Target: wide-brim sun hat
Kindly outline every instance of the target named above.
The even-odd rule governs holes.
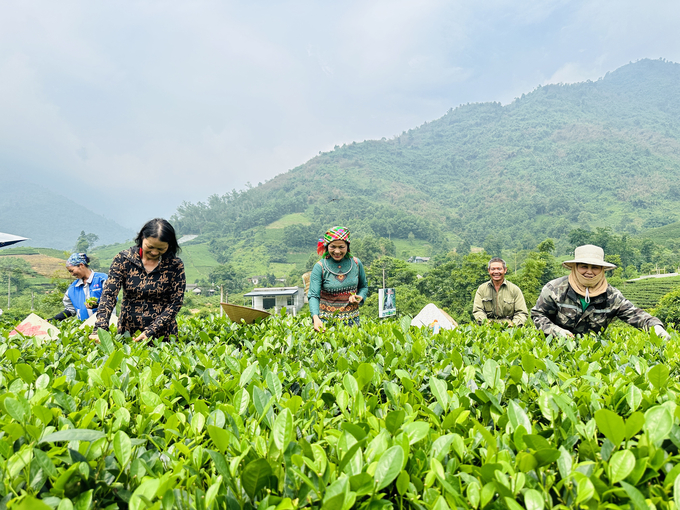
[[[617,266],[604,260],[604,250],[600,247],[593,245],[584,245],[576,248],[574,254],[574,258],[575,259],[563,262],[564,267],[571,269],[573,264],[588,264],[602,267],[606,270],[611,270],[616,268]]]

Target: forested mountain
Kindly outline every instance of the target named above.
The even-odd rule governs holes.
[[[30,238],[21,245],[53,248],[63,250],[72,250],[82,230],[99,236],[98,244],[109,244],[133,238],[134,232],[121,226],[115,222],[80,205],[67,198],[40,186],[25,182],[3,180],[2,185],[2,200],[0,204],[0,231]]]
[[[451,110],[444,116],[393,138],[343,145],[263,184],[246,191],[214,195],[204,203],[181,205],[173,220],[181,233],[207,233],[217,236],[237,235],[255,226],[266,225],[291,212],[304,212],[313,224],[348,223],[369,234],[405,238],[409,235],[433,241],[446,236],[479,245],[528,249],[547,237],[564,240],[572,229],[611,226],[615,231],[634,233],[680,220],[680,65],[662,60],[644,60],[626,65],[594,82],[543,86],[503,107],[500,103],[467,104]]]

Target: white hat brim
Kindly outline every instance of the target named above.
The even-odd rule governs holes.
[[[614,270],[617,266],[613,264],[597,259],[581,258],[581,259],[566,261],[562,264],[565,268],[571,269],[572,264],[576,264],[580,263],[583,264],[588,264],[602,267],[606,270]]]

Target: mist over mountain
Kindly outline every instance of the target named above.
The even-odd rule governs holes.
[[[643,60],[621,67],[598,80],[568,85],[540,86],[509,104],[485,103],[461,105],[438,119],[392,137],[339,146],[261,185],[245,191],[212,196],[204,203],[183,203],[173,220],[181,233],[236,235],[258,225],[266,225],[291,212],[303,212],[312,222],[329,226],[336,223],[359,224],[362,231],[405,238],[410,232],[417,238],[460,237],[471,243],[529,248],[547,236],[562,240],[574,228],[611,227],[617,231],[635,234],[648,228],[659,227],[679,219],[680,179],[680,65],[663,60]]]
[[[41,186],[17,180],[2,182],[2,201],[0,201],[0,231],[30,238],[21,245],[69,250],[73,248],[81,231],[98,235],[100,245],[122,242],[133,237],[135,233],[111,220],[61,195]],[[92,204],[93,209],[99,206],[94,196]]]

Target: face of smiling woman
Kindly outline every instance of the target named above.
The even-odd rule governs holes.
[[[340,262],[345,256],[347,252],[348,248],[346,241],[336,240],[328,244],[328,251],[331,256],[336,262]]]
[[[142,250],[145,258],[152,260],[159,260],[164,253],[168,250],[169,246],[167,242],[160,241],[158,238],[153,237],[149,237],[142,240]]]
[[[587,264],[578,263],[577,266],[577,271],[586,278],[590,279],[596,277],[603,270],[602,266]]]

